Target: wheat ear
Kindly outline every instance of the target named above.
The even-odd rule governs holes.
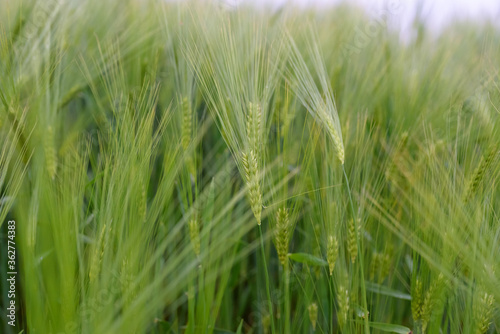
[[[318,315],[318,308],[317,304],[313,302],[308,307],[309,318],[314,331],[315,331]]]
[[[198,220],[195,218],[188,222],[189,233],[191,244],[193,248],[194,253],[198,256],[200,255],[201,247],[200,237],[199,232],[199,225]]]
[[[475,331],[473,332],[476,334],[485,334],[488,330],[490,326],[493,315],[494,305],[494,296],[484,292],[480,292],[478,295],[479,299],[478,299],[474,308]]]
[[[428,324],[431,319],[432,312],[436,304],[439,299],[438,290],[439,292],[441,286],[444,282],[444,277],[442,273],[440,273],[436,281],[435,280],[428,290],[423,301],[421,309],[422,332],[425,333]]]
[[[414,322],[420,321],[421,320],[422,308],[422,284],[419,278],[417,278],[413,287],[412,295],[411,306],[412,314]]]
[[[339,328],[343,328],[347,322],[350,307],[350,303],[349,292],[344,286],[340,286],[338,290],[337,298],[338,302],[338,318]]]
[[[357,257],[358,249],[358,240],[357,242],[358,234],[353,220],[352,218],[349,222],[348,231],[348,236],[347,240],[348,244],[348,250],[350,257],[352,263],[355,263]]]
[[[332,116],[326,111],[326,107],[322,106],[318,111],[319,118],[323,121],[325,125],[329,135],[330,135],[334,143],[335,148],[337,153],[337,156],[343,166],[345,160],[344,153],[344,147],[340,136],[337,130],[334,125],[334,120]]]
[[[289,246],[290,232],[290,223],[288,211],[286,208],[281,208],[277,210],[276,217],[276,221],[275,242],[278,255],[281,264],[284,268],[286,264],[288,250]]]
[[[329,266],[329,270],[330,276],[332,276],[334,269],[338,256],[338,243],[337,239],[333,236],[330,235],[328,239],[327,246],[327,261]]]
[[[57,157],[55,147],[55,138],[54,131],[52,126],[48,126],[46,130],[44,139],[43,144],[44,148],[45,156],[46,169],[51,179],[54,179],[56,174],[57,168]]]
[[[482,157],[478,166],[475,170],[472,176],[468,183],[463,199],[465,203],[474,195],[482,182],[486,173],[494,161],[497,155],[498,151],[495,145],[490,150],[486,157]]]
[[[262,201],[262,197],[258,175],[258,163],[255,154],[252,149],[248,154],[244,153],[242,155],[242,161],[244,169],[245,175],[245,179],[248,189],[248,195],[251,206],[252,212],[253,212],[259,226],[261,223]]]
[[[241,159],[245,175],[245,180],[248,190],[248,195],[252,211],[259,225],[261,224],[262,204],[262,195],[260,187],[259,172],[259,160],[261,149],[261,124],[262,112],[259,104],[249,103],[246,125],[247,141],[247,152],[242,154]]]
[[[190,101],[186,96],[182,100],[182,106],[181,104],[182,112],[182,116],[181,139],[183,150],[187,150],[191,141],[192,135],[192,126],[193,118]]]

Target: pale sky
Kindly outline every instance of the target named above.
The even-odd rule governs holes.
[[[417,10],[420,6],[422,15],[430,28],[437,31],[449,22],[454,18],[479,20],[478,21],[489,19],[500,24],[500,0],[396,0],[249,0],[246,2],[279,6],[289,2],[301,5],[326,6],[334,5],[343,2],[361,5],[368,13],[377,16],[385,9],[392,8],[390,20],[393,25],[399,30],[403,31],[410,26]],[[236,4],[244,0],[224,0],[228,3]]]

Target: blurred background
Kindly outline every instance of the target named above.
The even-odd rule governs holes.
[[[348,3],[362,8],[370,15],[375,17],[379,16],[385,11],[390,13],[388,22],[390,27],[400,30],[402,38],[408,38],[414,21],[415,17],[419,17],[422,21],[426,23],[428,28],[434,32],[438,33],[452,21],[457,20],[464,21],[487,22],[491,22],[500,27],[500,1],[496,0],[440,0],[436,1],[422,0],[308,0],[222,0],[228,6],[237,6],[243,3],[255,3],[261,5],[271,6],[276,9],[288,3],[292,3],[299,6],[312,7],[330,7]]]

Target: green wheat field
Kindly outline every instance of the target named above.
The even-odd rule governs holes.
[[[347,4],[317,11],[286,6],[273,10],[248,5],[232,6],[215,1],[168,2],[159,0],[0,0],[0,333],[5,334],[173,334],[382,333],[491,334],[500,332],[500,31],[492,22],[453,22],[439,34],[430,30],[417,15],[407,37],[389,27],[388,21],[399,14],[397,6],[372,15]]]

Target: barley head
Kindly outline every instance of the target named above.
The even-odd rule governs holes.
[[[247,126],[246,128],[247,132],[247,136],[249,143],[249,149],[254,151],[256,155],[260,153],[261,147],[261,125],[262,113],[260,105],[257,103],[249,103],[247,118]]]
[[[191,141],[192,135],[192,126],[193,118],[190,101],[187,97],[184,97],[182,101],[182,121],[181,136],[182,146],[185,151],[188,148]]]
[[[105,240],[106,228],[105,224],[101,230],[98,240],[95,245],[90,262],[89,278],[90,282],[94,281],[99,274],[103,257],[104,252]]]
[[[195,218],[188,222],[190,240],[195,254],[198,256],[200,255],[201,244],[200,240],[199,231],[199,225],[198,220]]]
[[[338,304],[338,318],[339,328],[343,328],[347,322],[350,306],[349,291],[344,286],[340,286],[338,290],[337,296]]]
[[[127,277],[128,277],[130,271],[130,267],[129,262],[127,258],[124,258],[121,265],[120,272],[122,278]],[[127,279],[121,279],[121,288],[123,292],[128,291],[130,290],[131,284],[131,280]],[[131,293],[126,293],[128,294],[124,294],[125,298],[124,303],[128,304],[132,301]]]
[[[266,334],[270,332],[271,323],[271,319],[269,314],[266,314],[262,319],[262,325],[264,333],[266,333]]]
[[[56,174],[57,168],[57,156],[55,148],[55,139],[53,127],[49,125],[45,132],[43,143],[44,148],[45,156],[46,169],[51,179],[54,179]]]
[[[309,318],[313,328],[313,331],[315,331],[318,315],[318,308],[317,304],[313,302],[313,303],[310,304],[308,308]]]
[[[398,175],[397,171],[397,167],[401,165],[403,161],[404,151],[407,145],[408,141],[408,132],[405,131],[401,136],[399,141],[396,146],[395,151],[392,156],[392,158],[389,163],[385,171],[386,178],[396,184],[398,180],[397,175]]]
[[[475,303],[474,310],[475,330],[474,334],[485,334],[488,330],[490,326],[493,315],[494,305],[494,296],[484,292],[480,292],[478,295],[478,299]]]
[[[422,331],[424,334],[431,317],[432,313],[435,307],[435,306],[439,299],[439,291],[441,286],[444,282],[444,277],[442,273],[440,273],[437,279],[433,283],[428,290],[423,301],[421,309]]]
[[[244,153],[242,155],[242,162],[245,174],[245,179],[248,190],[248,195],[252,210],[259,226],[261,224],[262,202],[262,196],[260,188],[259,178],[258,173],[258,164],[257,159],[253,150],[251,150],[248,154]]]
[[[328,239],[327,248],[327,261],[329,265],[329,271],[331,277],[338,257],[338,242],[336,238],[334,236],[330,235]]]
[[[415,322],[419,321],[421,319],[422,309],[422,284],[419,278],[417,278],[413,287],[412,292],[412,296],[411,305],[412,315]]]
[[[286,263],[289,244],[290,238],[290,223],[288,211],[286,208],[279,208],[276,214],[276,221],[275,242],[278,255],[281,264],[284,267]]]
[[[348,250],[350,257],[352,263],[355,263],[357,257],[358,249],[357,241],[358,235],[353,219],[352,218],[349,222],[348,229],[348,236],[347,240],[348,244]]]
[[[339,133],[335,127],[333,117],[326,112],[326,106],[320,108],[318,114],[320,118],[324,123],[326,127],[328,133],[331,137],[334,143],[335,148],[337,153],[337,156],[343,166],[344,162],[344,147]]]
[[[481,157],[480,163],[475,170],[471,178],[468,183],[466,190],[464,194],[464,201],[466,202],[474,195],[481,184],[487,171],[489,170],[495,159],[498,154],[497,146],[495,146],[490,149],[489,153],[485,157]]]
[[[379,282],[380,283],[382,283],[389,274],[391,267],[391,257],[390,253],[386,252],[382,254],[381,253],[380,263]]]

